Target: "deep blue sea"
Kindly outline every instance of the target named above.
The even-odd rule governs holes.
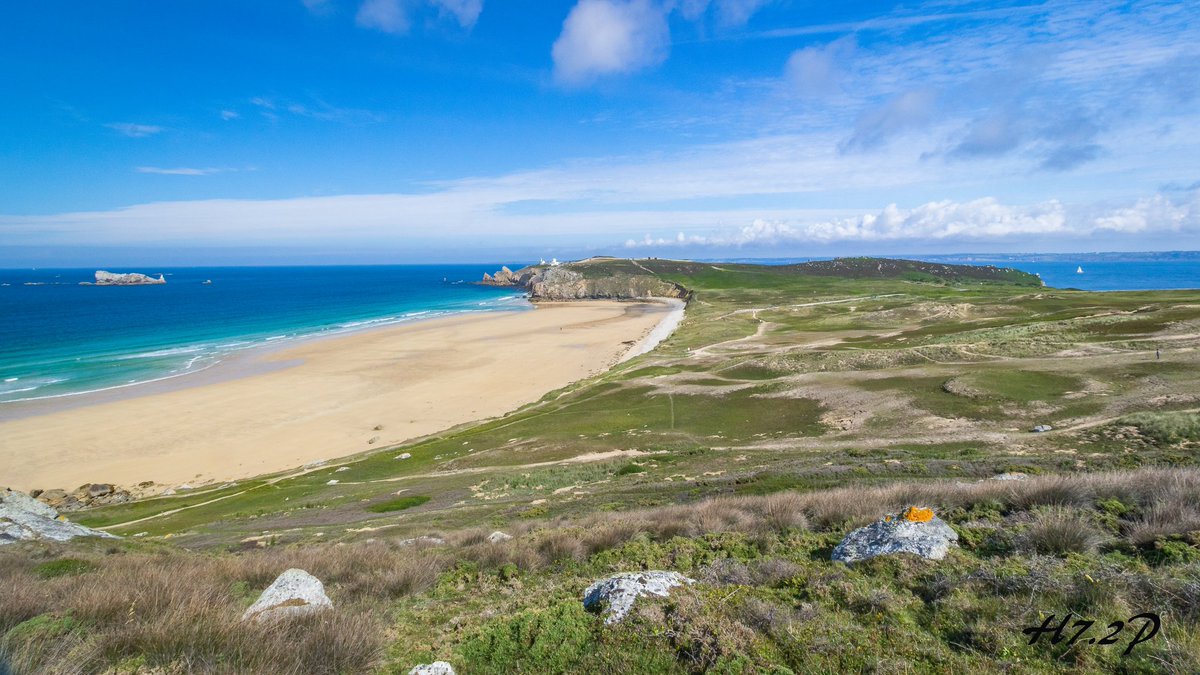
[[[1200,260],[1122,261],[1051,260],[1027,259],[1007,260],[946,257],[936,257],[937,262],[957,264],[989,264],[1001,267],[1010,267],[1039,275],[1047,286],[1095,291],[1194,289],[1200,288]]]
[[[521,293],[469,284],[498,267],[490,265],[448,266],[261,267],[112,269],[108,271],[165,274],[167,284],[123,287],[81,286],[79,282],[93,280],[94,269],[0,270],[0,403],[69,395],[177,376],[207,368],[227,356],[254,346],[454,313],[525,308]]]

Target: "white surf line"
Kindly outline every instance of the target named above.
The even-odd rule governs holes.
[[[686,303],[682,300],[671,298],[653,298],[657,300],[662,301],[673,307],[668,313],[641,341],[628,351],[617,362],[622,363],[635,357],[650,352],[673,333],[684,319]]]

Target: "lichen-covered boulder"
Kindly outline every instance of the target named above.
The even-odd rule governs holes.
[[[442,661],[437,661],[429,664],[422,664],[415,667],[409,671],[409,675],[457,675],[450,663]]]
[[[62,519],[54,508],[23,493],[5,489],[0,494],[0,545],[21,541],[34,540],[66,541],[79,537],[92,537],[115,538],[114,535],[82,526]]]
[[[833,551],[832,560],[841,562],[852,563],[882,555],[908,553],[934,560],[943,560],[951,546],[957,543],[958,535],[950,526],[936,516],[931,509],[913,506],[900,515],[889,515],[870,525],[851,532]]]
[[[264,621],[305,614],[332,608],[332,603],[326,595],[321,581],[305,571],[298,569],[289,569],[280,575],[261,595],[255,603],[244,612],[241,620]]]
[[[501,531],[495,531],[488,536],[487,539],[490,543],[502,543],[513,539],[513,536]]]
[[[694,580],[672,571],[643,571],[645,572],[622,573],[595,582],[585,590],[583,602],[585,609],[596,611],[604,610],[608,614],[604,624],[612,624],[621,621],[629,612],[638,598],[648,595],[667,597],[671,589],[682,585],[694,583]]]

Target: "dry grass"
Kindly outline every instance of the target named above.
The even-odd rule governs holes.
[[[491,544],[486,529],[446,533],[444,545],[401,546],[399,541],[257,549],[234,554],[196,554],[135,544],[11,545],[0,553],[0,636],[35,617],[0,645],[18,672],[100,672],[130,660],[161,672],[351,673],[379,666],[388,630],[384,622],[395,599],[427,591],[455,564],[472,561],[481,571],[515,569],[528,572],[584,562],[591,556],[644,536],[657,541],[734,532],[780,545],[810,529],[837,533],[916,503],[945,514],[981,506],[1030,522],[1020,540],[1029,551],[1054,554],[1094,551],[1102,541],[1097,501],[1119,499],[1129,510],[1118,525],[1128,543],[1143,547],[1163,537],[1200,531],[1200,470],[1159,469],[1104,474],[1036,477],[1023,481],[927,482],[750,497],[721,497],[689,504],[587,516],[578,520],[519,524],[506,529],[515,539]],[[305,569],[324,581],[335,610],[278,624],[242,625],[240,613],[280,572],[293,567]],[[717,560],[700,573],[708,583],[773,587],[786,584],[800,572],[799,565],[780,556],[750,561]],[[744,644],[744,629],[701,640],[693,627],[678,625],[681,637],[695,642],[681,648],[697,666]],[[771,631],[791,624],[796,618],[769,607],[747,606],[741,621]],[[67,557],[88,563],[51,578],[37,574],[38,564]]]
[[[1073,508],[1061,507],[1054,507],[1038,513],[1023,535],[1022,540],[1024,548],[1035,553],[1053,555],[1064,555],[1068,553],[1090,553],[1096,551],[1107,539],[1095,521],[1085,513]]]
[[[446,553],[428,552],[413,557],[379,544],[260,551],[234,556],[94,552],[86,557],[95,564],[95,572],[40,581],[33,572],[36,550],[24,566],[19,555],[2,555],[4,602],[0,604],[0,634],[33,617],[44,617],[51,639],[33,639],[3,646],[17,672],[90,672],[131,659],[172,672],[218,672],[328,673],[361,672],[379,657],[383,644],[383,604],[389,599],[428,589],[450,561]],[[291,567],[304,568],[323,580],[336,609],[280,623],[244,624],[239,620],[243,610],[279,573]]]

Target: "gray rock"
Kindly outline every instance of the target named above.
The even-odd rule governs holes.
[[[457,675],[450,663],[442,661],[437,661],[430,664],[422,664],[415,667],[409,671],[409,675]]]
[[[1048,432],[1053,430],[1053,426],[1043,424],[1033,427],[1032,431],[1035,433],[1043,433]]]
[[[94,285],[133,285],[164,284],[167,282],[161,273],[158,278],[150,277],[144,274],[138,273],[119,274],[100,270],[95,272],[94,276],[95,280]],[[88,285],[85,281],[83,285]]]
[[[513,536],[500,531],[495,531],[487,537],[487,540],[492,543],[499,543],[508,541],[513,539]]]
[[[599,611],[607,607],[605,625],[617,623],[627,615],[638,598],[648,595],[667,597],[671,589],[682,585],[694,583],[694,580],[672,571],[647,571],[643,572],[622,573],[595,582],[585,590],[583,602],[585,609]]]
[[[926,522],[911,520],[902,515],[892,514],[870,525],[851,532],[833,551],[832,560],[848,563],[852,563],[882,555],[909,553],[933,560],[943,560],[951,545],[957,544],[958,535],[949,525],[935,516]]]
[[[39,540],[66,541],[79,537],[90,536],[108,538],[117,538],[113,535],[63,520],[54,508],[23,493],[5,489],[0,495],[0,545],[21,541]]]
[[[402,454],[395,457],[396,460],[405,460],[410,458],[413,456],[409,453],[402,453]]]
[[[1029,477],[1027,474],[1019,472],[1008,472],[1000,474],[991,477],[987,480],[1000,481],[1018,481],[1025,480]]]
[[[323,585],[320,580],[303,570],[297,569],[289,569],[283,573],[263,592],[255,603],[244,612],[242,621],[250,620],[255,621],[272,620],[306,614],[332,608],[332,603],[325,593]]]

